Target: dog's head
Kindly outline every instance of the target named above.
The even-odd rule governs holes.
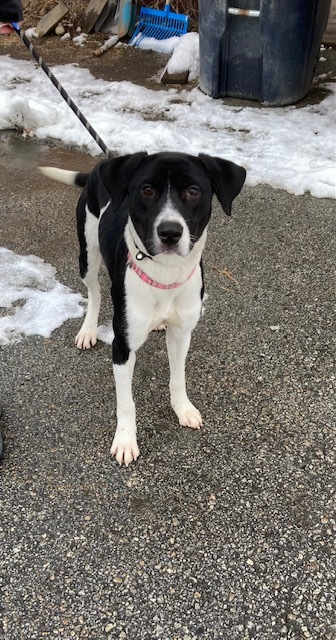
[[[152,155],[138,153],[117,158],[106,162],[101,175],[106,189],[110,192],[114,210],[126,203],[135,232],[150,255],[167,254],[187,255],[203,235],[210,218],[213,192],[217,196],[226,214],[230,216],[232,201],[239,193],[245,180],[246,170],[231,162],[201,154],[197,157],[181,153],[163,152]]]

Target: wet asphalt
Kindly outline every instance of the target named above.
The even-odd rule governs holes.
[[[245,187],[235,202],[231,220],[225,217],[216,201],[205,256],[206,289],[209,295],[205,314],[194,333],[187,368],[190,397],[203,414],[205,425],[199,433],[180,428],[168,402],[168,367],[163,334],[153,334],[138,355],[134,383],[138,422],[139,461],[125,470],[111,459],[109,451],[115,427],[115,400],[110,347],[102,342],[89,352],[78,352],[73,341],[81,320],[68,321],[48,339],[32,337],[0,350],[0,393],[5,411],[0,423],[5,436],[5,456],[1,463],[0,552],[0,638],[6,640],[40,640],[44,638],[106,640],[331,640],[336,636],[335,615],[335,264],[335,201],[295,195],[265,186]],[[96,161],[89,156],[10,136],[0,140],[0,244],[22,254],[35,254],[56,267],[59,281],[85,294],[78,273],[74,209],[79,195],[76,189],[50,182],[35,172],[34,165],[48,162],[68,168],[89,169]],[[103,270],[101,280],[103,291],[101,323],[110,319],[109,282]]]

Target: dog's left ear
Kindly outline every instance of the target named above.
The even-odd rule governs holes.
[[[203,154],[199,154],[200,160],[204,163],[215,193],[221,204],[223,209],[227,215],[231,215],[231,206],[234,199],[240,192],[243,186],[246,176],[246,170],[242,167],[231,162],[217,157],[213,157]]]
[[[123,199],[126,195],[128,182],[131,175],[137,168],[143,159],[148,155],[147,152],[138,152],[136,153],[118,157],[103,162],[100,166],[100,176],[103,183],[112,198],[112,205],[114,210],[118,209],[121,204]]]

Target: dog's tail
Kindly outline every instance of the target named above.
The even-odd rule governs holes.
[[[41,167],[37,167],[41,173],[47,177],[61,182],[68,185],[81,187],[83,188],[86,184],[89,173],[83,173],[75,171],[67,170],[62,169],[54,167]]]

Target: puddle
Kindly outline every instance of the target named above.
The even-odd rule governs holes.
[[[106,156],[92,156],[86,153],[72,149],[66,149],[29,138],[24,138],[19,133],[11,132],[1,132],[0,141],[0,165],[21,171],[30,172],[35,172],[38,165],[44,165],[59,166],[66,169],[74,169],[84,171],[88,171],[101,159]]]

